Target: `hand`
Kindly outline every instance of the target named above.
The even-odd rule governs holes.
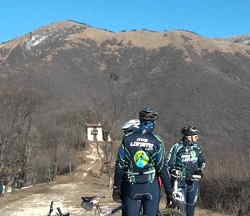
[[[178,177],[181,176],[182,171],[179,169],[173,169],[170,171],[171,175]]]
[[[202,178],[204,175],[201,169],[197,169],[194,173],[196,175],[200,175]]]
[[[113,186],[113,190],[112,197],[115,202],[121,202],[121,195],[120,188],[117,186]]]

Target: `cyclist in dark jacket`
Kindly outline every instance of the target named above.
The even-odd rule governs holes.
[[[123,136],[130,134],[130,135],[135,132],[137,132],[140,128],[140,120],[138,119],[132,119],[126,122],[125,123],[122,127]],[[159,176],[158,181],[161,188],[163,186],[162,181],[160,177]],[[158,208],[157,215],[155,216],[161,216],[160,210]],[[143,215],[143,206],[141,205],[140,213]],[[125,211],[124,213],[124,209],[122,212],[122,216],[126,216]],[[123,188],[123,186],[120,187]]]
[[[124,136],[123,140],[118,152],[114,179],[113,194],[113,198],[115,201],[122,200],[124,214],[127,216],[134,216],[138,215],[142,204],[143,208],[143,213],[149,216],[156,216],[160,199],[160,187],[157,179],[158,175],[162,178],[165,190],[167,194],[171,194],[171,188],[168,169],[163,169],[166,160],[165,155],[165,148],[160,138],[156,135],[153,132],[155,125],[155,121],[158,117],[157,113],[147,107],[139,113],[140,125],[138,131],[134,131]],[[142,200],[138,204],[138,200]]]
[[[192,181],[192,175],[203,175],[203,170],[206,164],[204,155],[201,147],[198,142],[199,136],[199,130],[195,127],[191,126],[187,126],[182,129],[182,134],[183,136],[181,140],[172,147],[168,156],[168,164],[170,172],[171,173],[178,171],[180,172],[184,180],[183,188],[184,192],[185,200],[185,212],[186,216],[193,216],[194,214],[196,202],[198,197],[199,189],[199,182],[195,181]]]

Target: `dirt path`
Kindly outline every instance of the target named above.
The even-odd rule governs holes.
[[[96,144],[92,144],[87,150],[79,153],[81,153],[80,157],[86,160],[76,171],[73,176],[67,177],[58,177],[56,183],[48,185],[48,184],[37,185],[33,187],[21,190],[6,196],[6,197],[0,199],[0,215],[9,216],[44,216],[48,214],[50,202],[54,200],[54,208],[59,207],[63,210],[68,211],[74,216],[78,216],[83,215],[83,211],[80,207],[81,195],[86,194],[92,195],[100,192],[110,197],[107,188],[104,183],[97,178],[92,178],[88,176],[89,171],[91,170],[95,171],[100,169],[98,166],[100,161],[103,156],[103,153],[97,150]]]
[[[70,177],[64,177],[64,179],[59,178],[59,182],[48,185],[38,185],[34,187],[23,190],[18,191],[13,194],[7,195],[0,199],[0,215],[9,216],[44,216],[48,214],[50,202],[53,200],[54,202],[54,207],[60,207],[63,211],[67,212],[68,211],[74,216],[86,215],[80,206],[81,199],[80,198],[82,194],[90,195],[97,194],[101,193],[110,198],[110,194],[104,184],[97,179],[89,177],[82,181],[78,181]]]
[[[106,177],[101,178],[87,177],[84,181],[80,181],[74,177],[60,177],[57,179],[57,183],[49,184],[37,185],[34,187],[22,190],[6,196],[0,199],[0,215],[9,216],[45,216],[48,214],[50,202],[53,200],[54,202],[54,207],[61,207],[64,213],[68,211],[70,212],[72,216],[88,216],[93,215],[93,212],[86,212],[80,207],[81,199],[80,200],[81,195],[88,195],[101,194],[107,197],[104,201],[109,203],[112,202],[110,193],[107,186],[106,181]],[[221,215],[203,210],[198,210],[195,216],[223,216]]]

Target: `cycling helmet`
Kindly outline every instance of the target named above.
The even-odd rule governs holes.
[[[142,121],[154,121],[158,119],[159,115],[159,114],[152,109],[147,107],[148,108],[145,108],[141,111],[139,113],[139,120]]]
[[[128,133],[136,130],[139,129],[140,122],[139,119],[132,119],[128,121],[123,124],[122,128],[121,128],[124,133],[125,134],[127,134]]]
[[[185,136],[190,136],[199,135],[200,133],[200,131],[194,126],[186,126],[182,128],[181,133]]]

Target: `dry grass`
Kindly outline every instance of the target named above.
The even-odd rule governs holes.
[[[230,216],[228,214],[224,214],[209,210],[200,209],[198,208],[196,212],[196,216],[227,216],[225,215]]]
[[[90,39],[94,40],[99,44],[106,40],[111,40],[114,36],[115,38],[115,34],[111,32],[108,32],[106,31],[93,28],[87,28],[84,32],[73,34],[68,37],[67,40],[71,40],[76,41],[74,40]]]
[[[110,46],[110,51],[114,54],[122,47],[130,47],[128,46],[142,47],[148,50],[158,49],[162,47],[171,46],[184,52],[186,62],[192,62],[192,55],[190,55],[190,46],[195,51],[198,56],[207,55],[207,53],[220,52],[231,54],[240,54],[249,58],[250,56],[250,47],[244,44],[234,43],[227,41],[213,39],[202,37],[198,35],[188,32],[184,31],[174,31],[165,33],[161,32],[137,31],[127,32],[123,32],[115,33],[97,29],[93,28],[87,28],[86,30],[80,33],[70,35],[67,40],[78,44],[85,43],[85,40],[93,40],[100,45],[107,40],[111,40],[115,39],[117,43]]]
[[[249,157],[245,157],[240,153],[233,152],[231,153],[225,153],[223,159],[219,160],[214,158],[211,158],[210,162],[205,174],[205,177],[202,182],[201,194],[201,198],[200,202],[201,206],[219,211],[225,211],[229,214],[236,216],[242,216],[246,215],[246,212],[249,212],[250,200],[250,186],[249,182],[250,178],[250,164]]]

